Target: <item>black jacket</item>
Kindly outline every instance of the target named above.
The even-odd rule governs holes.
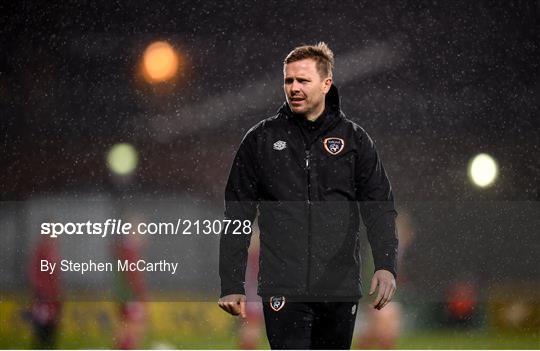
[[[326,109],[317,129],[319,133],[311,140],[301,133],[302,123],[285,102],[277,115],[262,121],[249,130],[242,142],[233,162],[225,192],[225,215],[227,219],[253,220],[259,210],[260,246],[260,260],[258,293],[262,296],[280,295],[309,298],[359,298],[362,294],[360,275],[359,231],[359,209],[366,226],[376,269],[385,269],[396,275],[397,238],[395,231],[395,212],[391,187],[372,140],[362,128],[345,117],[340,108],[337,88],[332,86],[326,98]],[[232,294],[243,294],[249,235],[240,235],[223,232],[220,238],[220,260],[221,296]]]

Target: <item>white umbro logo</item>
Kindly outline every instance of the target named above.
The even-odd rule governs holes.
[[[285,141],[279,140],[280,141],[276,141],[273,145],[273,149],[279,151],[285,149],[286,147],[287,146]]]

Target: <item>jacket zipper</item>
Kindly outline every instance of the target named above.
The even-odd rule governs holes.
[[[310,150],[306,148],[306,159],[305,157],[306,163],[307,185],[308,207],[308,249],[307,282],[307,289],[308,295],[310,292],[310,282],[311,260],[311,223],[312,219],[311,206],[311,192],[310,169]]]

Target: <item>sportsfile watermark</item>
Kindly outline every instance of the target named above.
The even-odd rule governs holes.
[[[0,247],[0,259],[3,263],[0,272],[0,296],[10,294],[17,296],[29,286],[29,272],[50,284],[56,278],[65,299],[75,301],[109,301],[122,292],[126,277],[133,277],[146,283],[149,299],[156,301],[214,301],[220,293],[219,265],[221,241],[225,236],[251,246],[248,256],[260,253],[259,260],[246,258],[246,269],[254,273],[260,260],[264,272],[268,251],[268,242],[283,242],[303,248],[293,259],[299,262],[309,262],[313,248],[329,251],[335,260],[313,262],[327,270],[329,277],[345,273],[338,265],[345,260],[358,260],[362,283],[369,286],[373,275],[372,253],[366,226],[361,221],[353,222],[340,213],[348,214],[352,204],[345,202],[258,202],[258,216],[253,223],[246,221],[233,221],[232,215],[242,209],[253,209],[252,204],[237,204],[224,213],[223,204],[190,199],[152,200],[142,198],[121,202],[114,200],[38,200],[19,202],[0,202],[0,225],[3,237]],[[498,294],[507,294],[500,287],[501,278],[510,281],[522,291],[528,291],[535,288],[524,284],[535,279],[539,275],[538,236],[540,202],[461,202],[424,201],[398,204],[396,226],[401,253],[398,265],[398,277],[404,277],[403,282],[397,281],[398,291],[404,292],[399,299],[407,299],[409,287],[422,294],[422,301],[440,302],[447,300],[449,292],[474,291],[494,291]],[[321,222],[319,227],[303,225],[311,214],[312,218],[344,218],[337,228],[336,221]],[[332,236],[323,246],[313,247],[319,237],[312,234]],[[354,225],[359,231],[344,237],[339,230]],[[320,275],[321,286],[331,288],[332,280]],[[247,284],[254,292],[257,288],[257,278],[252,276]],[[377,203],[359,205],[359,211],[369,215],[369,206]],[[272,235],[268,233],[291,233],[290,237]],[[288,273],[297,268],[288,265]],[[476,296],[481,300],[486,294]],[[342,253],[354,253],[354,257]],[[254,235],[243,235],[252,231]]]
[[[94,222],[89,220],[85,222],[43,222],[40,226],[41,229],[40,234],[56,238],[63,235],[92,235],[99,236],[103,238],[109,235],[131,235],[135,234],[146,235],[198,235],[227,234],[240,235],[244,234],[248,235],[252,233],[251,221],[247,220],[209,219],[199,219],[195,220],[178,218],[176,221],[164,222],[142,222],[134,224],[120,219],[107,219],[104,221]]]

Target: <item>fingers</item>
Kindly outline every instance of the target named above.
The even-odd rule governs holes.
[[[383,296],[378,306],[376,305],[375,304],[375,308],[380,310],[381,309],[385,307],[393,298],[396,291],[396,288],[394,284],[385,284],[385,287]]]
[[[241,314],[244,318],[246,314],[245,309],[245,305],[246,301],[245,296],[239,295],[231,299],[230,298],[220,299],[218,302],[219,307],[230,314],[236,316]]]
[[[391,292],[391,287],[387,284],[385,284],[384,287],[384,292],[381,300],[378,306],[375,307],[380,310],[381,309],[388,303],[390,294]]]
[[[219,307],[223,309],[225,311],[230,314],[234,314],[232,309],[231,302],[219,301],[218,303]]]
[[[240,310],[239,303],[237,302],[223,302],[219,303],[219,305],[222,309],[231,314],[235,316],[240,314]]]
[[[390,302],[393,298],[396,292],[396,287],[397,286],[393,285],[391,290],[390,295],[388,299],[388,302]]]
[[[373,307],[376,309],[380,309],[381,304],[386,290],[386,284],[382,283],[380,284],[379,284],[377,297],[375,299],[373,303]]]
[[[383,269],[375,271],[371,284],[370,295],[373,294],[378,284],[378,293],[372,305],[376,309],[380,310],[393,298],[396,288],[395,279],[391,272]]]
[[[378,284],[378,279],[375,275],[372,279],[371,283],[370,292],[369,290],[369,295],[372,295],[375,291],[376,288]]]
[[[246,300],[244,296],[240,301],[240,315],[242,318],[246,318]]]

